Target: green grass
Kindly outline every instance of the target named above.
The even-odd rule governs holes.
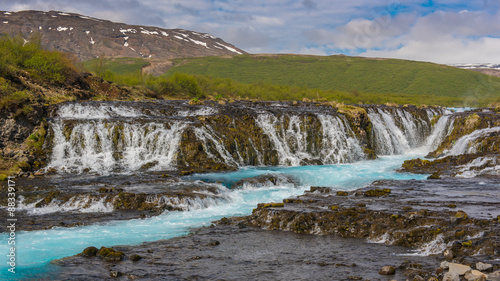
[[[146,60],[139,58],[113,58],[107,59],[97,58],[82,63],[84,68],[90,71],[97,72],[99,67],[103,67],[111,72],[115,74],[120,75],[136,74],[141,72],[143,67],[151,64]]]
[[[171,68],[166,74],[183,73],[220,78],[229,78],[235,81],[246,84],[261,82],[278,85],[324,90],[334,90],[343,92],[362,93],[370,93],[380,95],[386,95],[395,101],[410,98],[407,102],[416,101],[420,103],[446,103],[442,105],[459,105],[480,106],[499,101],[500,93],[500,78],[488,76],[480,73],[448,66],[424,62],[390,59],[373,59],[343,56],[266,55],[242,55],[230,57],[213,57],[178,59],[174,60],[175,67]],[[356,97],[355,100],[364,101]],[[416,95],[422,98],[412,97]]]

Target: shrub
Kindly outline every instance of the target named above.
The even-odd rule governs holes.
[[[178,91],[185,94],[190,97],[201,98],[205,97],[204,96],[200,87],[199,86],[196,78],[190,75],[181,73],[177,73],[170,77],[169,82],[172,83],[173,87]]]
[[[15,36],[5,35],[0,38],[0,74],[9,71],[9,67],[16,69],[18,68],[26,70],[31,74],[39,79],[48,82],[62,83],[67,81],[69,78],[73,78],[77,72],[76,61],[71,55],[56,51],[49,51],[42,48],[39,34],[33,34],[26,40],[20,36]]]
[[[31,100],[30,99],[30,95],[27,93],[23,91],[19,91],[9,94],[1,99],[0,102],[0,109],[7,109],[11,110],[21,108],[22,105],[27,106],[26,103]]]

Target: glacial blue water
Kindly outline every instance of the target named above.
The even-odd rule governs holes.
[[[210,225],[212,221],[229,216],[238,216],[249,215],[257,203],[268,202],[280,202],[284,199],[301,194],[311,186],[329,186],[337,189],[350,190],[364,186],[376,180],[383,179],[425,179],[427,175],[420,175],[396,173],[396,169],[400,167],[404,160],[423,156],[420,154],[407,154],[396,156],[385,156],[375,160],[365,161],[349,164],[317,166],[282,167],[245,167],[236,172],[211,174],[198,174],[187,177],[187,179],[197,179],[221,183],[228,187],[237,180],[269,173],[279,173],[291,175],[300,181],[300,187],[281,186],[241,189],[226,189],[226,200],[217,202],[205,209],[196,209],[183,212],[166,212],[161,215],[149,218],[124,221],[117,221],[87,226],[67,228],[55,228],[48,230],[25,232],[18,232],[16,236],[17,258],[15,275],[8,272],[7,258],[4,253],[8,253],[7,236],[4,232],[0,237],[0,252],[4,258],[1,264],[0,279],[14,280],[44,276],[49,276],[56,273],[57,267],[50,266],[50,261],[56,259],[76,254],[89,246],[137,245],[144,242],[170,238],[187,234],[190,228]]]

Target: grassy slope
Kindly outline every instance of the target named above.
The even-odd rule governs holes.
[[[123,58],[119,58],[107,59],[104,64],[105,69],[110,71],[113,73],[120,75],[130,74],[134,73],[141,72],[142,67],[149,65],[149,62],[143,59],[139,58],[131,58],[125,57]],[[95,71],[95,68],[97,68],[100,62],[99,59],[93,59],[83,63],[84,68],[88,70]]]
[[[458,98],[470,105],[484,105],[491,102],[496,102],[500,95],[500,78],[488,76],[477,72],[431,63],[389,59],[371,59],[342,56],[331,56],[327,57],[294,55],[244,55],[231,57],[210,57],[173,60],[176,66],[168,71],[167,76],[177,72],[227,78],[243,83],[263,82],[272,84],[303,87],[311,89],[315,88],[324,90],[357,91],[366,93],[416,95]]]

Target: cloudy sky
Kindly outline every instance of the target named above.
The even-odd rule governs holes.
[[[375,57],[389,57],[445,63],[462,63],[485,62],[500,63],[500,0],[476,0],[472,1],[444,0],[341,0],[161,0],[44,0],[0,0],[0,10],[16,11],[29,9],[40,10],[55,10],[78,13],[99,18],[132,24],[150,25],[168,28],[179,28],[210,33],[251,53],[295,53],[321,55],[340,54]]]

